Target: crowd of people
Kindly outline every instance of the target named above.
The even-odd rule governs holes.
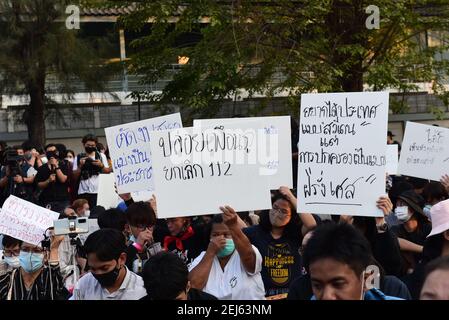
[[[130,194],[120,194],[122,201],[117,208],[103,208],[97,205],[99,173],[112,173],[111,160],[106,149],[94,135],[86,135],[82,140],[85,152],[77,155],[62,144],[49,144],[42,148],[26,142],[19,146],[8,147],[0,142],[0,207],[9,196],[13,195],[59,213],[61,218],[78,217],[96,219],[99,229],[84,237],[52,236],[48,245],[34,245],[6,235],[2,236],[2,259],[0,263],[0,299],[7,300],[251,300],[277,299],[300,300],[374,300],[449,299],[449,175],[443,176],[439,182],[403,176],[388,176],[386,180],[386,195],[379,198],[376,205],[385,214],[382,218],[334,215],[326,216],[311,213],[297,213],[295,191],[283,186],[271,192],[272,209],[250,212],[236,212],[230,204],[223,204],[220,214],[164,219],[158,218],[156,197],[146,202],[135,202]],[[297,159],[297,150],[292,149],[293,164]],[[389,132],[388,143],[394,142]]]

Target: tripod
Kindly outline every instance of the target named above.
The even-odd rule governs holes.
[[[76,260],[77,246],[81,245],[80,239],[78,237],[78,233],[69,233],[70,243],[71,247],[72,257],[71,257],[73,269],[74,284],[75,286],[78,281],[79,277],[78,265]]]

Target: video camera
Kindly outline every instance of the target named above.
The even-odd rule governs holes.
[[[95,160],[89,157],[86,153],[82,153],[78,155],[78,165],[80,165],[79,161],[81,160],[79,159],[86,158],[85,163],[81,170],[81,179],[85,180],[95,175],[99,175],[101,172],[101,168],[92,164],[96,160],[100,160],[101,162],[101,154],[97,151],[95,151]]]
[[[9,148],[4,151],[1,161],[1,165],[9,167],[10,176],[12,176],[21,175],[21,171],[20,166],[21,162],[25,160],[24,156],[18,155],[17,151],[14,149]]]
[[[54,235],[68,235],[75,238],[78,234],[89,233],[89,227],[88,218],[72,216],[65,219],[55,220],[54,223]]]

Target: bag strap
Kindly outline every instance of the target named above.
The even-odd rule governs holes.
[[[10,286],[7,297],[7,300],[11,300],[12,296],[12,293],[14,286],[15,272],[16,274],[17,269],[14,269],[11,274],[10,282]]]

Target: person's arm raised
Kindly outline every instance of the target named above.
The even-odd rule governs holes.
[[[205,253],[202,259],[189,273],[188,278],[192,287],[196,289],[203,290],[207,283],[214,259],[216,255],[221,249],[225,247],[226,243],[226,239],[223,237],[219,238],[215,238],[211,240]]]
[[[256,268],[256,255],[249,240],[243,232],[241,227],[238,222],[238,216],[234,209],[228,206],[220,207],[220,209],[223,213],[223,222],[227,225],[230,230],[236,249],[239,254],[242,263],[245,269],[249,273],[254,273]]]

